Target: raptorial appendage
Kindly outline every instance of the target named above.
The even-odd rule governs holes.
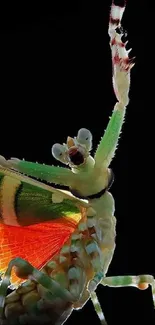
[[[110,37],[110,45],[112,58],[113,74],[113,87],[118,101],[115,106],[108,125],[94,156],[96,171],[101,170],[102,167],[107,168],[110,164],[115,154],[124,119],[127,106],[129,102],[130,78],[130,71],[134,64],[132,58],[129,58],[129,54],[130,50],[126,50],[126,42],[124,42],[122,38],[123,34],[121,25],[121,21],[125,8],[116,5],[112,3],[110,15],[109,26],[108,32]],[[72,138],[68,139],[65,145],[56,144],[53,146],[52,153],[56,159],[69,166],[72,169],[46,165],[13,158],[7,161],[2,157],[0,155],[0,164],[8,168],[12,168],[20,172],[44,181],[50,182],[61,185],[66,185],[73,189],[77,189],[76,185],[81,182],[83,176],[82,175],[72,172],[75,164],[75,169],[79,172],[80,167],[84,168],[85,162],[93,163],[90,158],[91,158],[90,153],[92,141],[91,133],[85,129],[81,129],[73,142]]]
[[[130,53],[131,49],[127,50],[126,51],[126,47],[127,41],[123,42],[122,38],[124,35],[124,33],[121,25],[121,21],[125,7],[114,6],[116,4],[112,4],[110,17],[109,28],[110,43],[112,56],[113,74],[113,85],[116,97],[117,97],[119,103],[119,107],[117,103],[117,105],[114,109],[120,109],[127,105],[129,101],[129,96],[128,98],[129,93],[130,83],[130,71],[131,69],[134,65],[133,60],[134,62],[134,58],[129,58],[128,54]]]
[[[129,52],[132,50],[127,50],[126,47],[127,42],[124,42],[123,39],[124,33],[121,24],[121,20],[125,9],[125,5],[124,7],[117,6],[113,3],[111,8],[109,24],[109,28],[110,44],[112,60],[112,68],[113,74],[112,78],[114,91],[118,101],[115,105],[114,110],[107,127],[104,135],[96,151],[95,158],[97,168],[98,167],[103,166],[108,167],[110,164],[115,154],[116,149],[118,145],[118,142],[125,116],[127,106],[129,102],[130,78],[130,74],[131,70],[134,65],[133,58],[129,58]]]

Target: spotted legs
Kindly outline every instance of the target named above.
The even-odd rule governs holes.
[[[94,306],[95,312],[96,310],[97,315],[99,318],[102,325],[107,325],[107,323],[104,316],[103,312],[101,308],[101,306],[97,297],[96,293],[94,292],[92,292],[91,295],[91,300]]]
[[[25,278],[36,281],[40,284],[45,288],[48,289],[48,293],[52,293],[51,294],[51,300],[53,300],[56,298],[60,298],[67,301],[71,301],[74,299],[73,298],[69,291],[64,288],[61,287],[59,283],[55,281],[47,275],[33,267],[31,264],[24,260],[20,258],[16,258],[12,260],[11,260],[1,282],[0,289],[0,317],[2,316],[7,290],[10,284],[10,280],[12,269],[14,266],[16,268],[17,272],[19,278]],[[48,295],[48,300],[49,298],[49,294]]]
[[[96,294],[94,290],[96,289],[100,279],[103,278],[100,282],[100,284],[104,286],[115,287],[126,287],[130,286],[135,287],[141,290],[143,290],[147,289],[149,285],[151,285],[153,300],[154,306],[155,308],[155,280],[153,276],[151,275],[146,275],[130,276],[132,275],[123,276],[103,277],[103,273],[102,275],[100,271],[90,283],[89,286],[91,298],[95,310],[100,320],[101,324],[106,325],[107,325],[104,315],[99,302]]]
[[[111,287],[122,287],[133,286],[138,288],[139,289],[143,290],[147,289],[150,284],[151,286],[152,292],[154,305],[155,307],[155,280],[153,276],[151,275],[142,275],[134,276],[129,275],[125,276],[120,276],[106,277],[101,280],[100,284]]]

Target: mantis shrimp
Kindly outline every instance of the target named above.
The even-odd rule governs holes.
[[[155,282],[153,276],[149,275],[130,276],[120,276],[106,277],[115,249],[116,224],[114,199],[109,191],[114,178],[110,165],[115,153],[125,116],[126,108],[129,102],[130,78],[130,73],[133,66],[133,60],[129,58],[126,45],[122,40],[122,33],[121,22],[125,7],[117,6],[112,2],[109,25],[109,33],[113,72],[113,86],[117,101],[106,130],[96,150],[93,158],[91,154],[92,146],[92,135],[90,131],[84,128],[80,129],[76,137],[68,137],[66,143],[62,144],[55,143],[52,148],[52,153],[55,158],[70,168],[43,165],[14,158],[7,160],[1,156],[0,161],[0,272],[1,276],[0,289],[0,324],[4,325],[21,324],[48,324],[59,325],[63,324],[74,310],[81,309],[90,298],[102,325],[107,323],[96,294],[96,288],[100,285],[113,287],[134,286],[140,289],[146,289],[151,284],[153,299],[155,292]],[[69,186],[69,191],[60,189],[50,186],[50,183]],[[16,289],[7,296],[7,290],[11,284]],[[46,184],[35,179],[39,179],[48,183]]]

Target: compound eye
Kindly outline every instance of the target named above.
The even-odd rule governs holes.
[[[91,149],[92,143],[92,135],[90,131],[87,129],[83,128],[79,130],[77,135],[77,139],[78,143],[82,144],[80,145],[85,145],[85,147],[89,150]]]
[[[53,145],[52,148],[52,154],[54,158],[62,162],[65,162],[65,156],[66,150],[64,146],[60,144],[57,143]]]

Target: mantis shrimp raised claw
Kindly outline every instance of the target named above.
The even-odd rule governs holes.
[[[112,3],[110,16],[109,27],[110,46],[112,55],[113,77],[113,85],[117,100],[111,117],[106,130],[97,148],[93,158],[90,153],[92,148],[92,135],[89,130],[82,128],[74,138],[68,137],[65,144],[54,144],[52,148],[52,155],[70,168],[63,168],[38,164],[14,158],[7,160],[1,156],[0,161],[0,271],[1,275],[0,290],[0,324],[4,325],[21,324],[48,324],[59,325],[64,323],[73,311],[82,308],[90,298],[102,325],[107,323],[95,292],[98,285],[114,287],[134,286],[140,289],[145,289],[151,284],[153,298],[155,302],[155,282],[152,275],[126,276],[107,277],[106,274],[115,249],[116,224],[114,199],[109,191],[113,181],[113,173],[109,167],[115,154],[129,99],[130,81],[130,73],[133,66],[133,59],[129,59],[128,52],[122,39],[121,28],[121,22],[125,7],[121,7]],[[49,183],[69,186],[69,192],[51,187]],[[7,296],[7,290],[10,285],[14,285],[15,290]],[[35,179],[46,181],[49,185]]]

